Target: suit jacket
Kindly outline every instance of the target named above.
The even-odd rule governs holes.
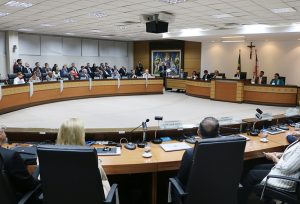
[[[208,73],[207,75],[203,75],[202,80],[207,80],[205,79],[210,80],[211,78],[211,77]]]
[[[14,73],[16,73],[20,72],[24,73],[25,69],[25,67],[21,65],[15,65],[14,68]]]
[[[39,183],[39,181],[31,176],[27,170],[27,169],[23,161],[18,152],[0,147],[0,153],[3,159],[4,163],[4,168],[17,195],[22,195],[34,189]]]
[[[184,154],[182,158],[181,165],[179,170],[177,174],[178,181],[182,184],[183,187],[185,187],[188,181],[191,168],[192,164],[193,154],[194,148],[190,148],[192,149],[187,149]]]
[[[262,77],[261,82],[261,84],[267,84],[267,77]],[[255,84],[259,84],[259,77],[256,77],[255,80]]]
[[[122,68],[121,69],[120,67],[119,72],[121,76],[125,76],[126,75],[126,71]]]
[[[283,80],[279,79],[275,80],[277,79],[272,79],[270,83],[272,86],[274,82],[275,85],[278,85],[283,86],[284,84]]]

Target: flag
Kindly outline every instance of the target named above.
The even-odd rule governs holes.
[[[253,74],[254,72],[254,77],[257,77],[258,75],[258,66],[259,68],[258,63],[258,59],[257,50],[255,49],[256,60],[255,63],[254,71]]]
[[[241,71],[241,51],[239,48],[239,54],[238,61],[238,65],[237,69]]]

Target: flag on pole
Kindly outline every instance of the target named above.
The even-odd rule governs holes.
[[[254,73],[254,77],[257,77],[258,75],[258,69],[259,65],[258,64],[258,60],[257,49],[255,49],[256,61],[255,62]]]
[[[239,49],[239,54],[238,61],[238,65],[237,69],[241,71],[241,49]]]

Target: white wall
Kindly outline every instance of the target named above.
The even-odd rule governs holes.
[[[300,86],[300,41],[252,41],[258,51],[259,66],[258,71],[263,70],[268,78],[268,84],[277,71],[282,76],[286,76],[286,83]],[[232,78],[237,68],[238,62],[239,48],[242,52],[241,59],[242,72],[247,72],[247,78],[251,78],[254,70],[255,62],[255,52],[253,52],[252,60],[249,59],[250,51],[247,46],[251,42],[239,43],[207,43],[203,42],[202,47],[201,65],[202,71],[206,69],[212,72],[217,69],[221,72],[226,73],[226,78]]]
[[[132,42],[125,42],[102,40],[76,38],[39,35],[23,34],[19,34],[19,57],[25,62],[29,63],[31,67],[34,67],[35,62],[39,62],[42,67],[46,61],[52,67],[56,63],[60,67],[64,64],[70,65],[73,61],[77,67],[84,65],[88,62],[92,64],[96,62],[98,66],[102,62],[108,62],[111,66],[115,65],[119,67],[124,65],[130,69],[133,67],[133,49]]]

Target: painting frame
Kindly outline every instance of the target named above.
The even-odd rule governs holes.
[[[157,76],[161,76],[165,75],[164,71],[165,73],[168,69],[168,75],[179,75],[180,71],[182,68],[182,51],[179,49],[169,49],[167,50],[151,50],[151,74]]]

